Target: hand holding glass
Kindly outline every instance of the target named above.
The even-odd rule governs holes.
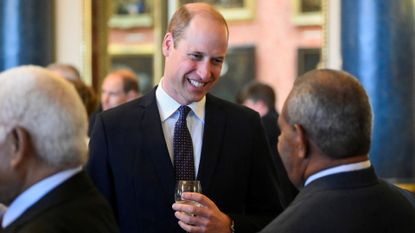
[[[201,193],[202,191],[201,185],[199,180],[180,180],[176,182],[175,199],[176,203],[185,204],[195,205],[199,205],[197,202],[184,200],[181,198],[183,192],[194,192]]]

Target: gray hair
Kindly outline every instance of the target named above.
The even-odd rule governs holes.
[[[73,86],[67,81],[61,78],[49,71],[43,68],[35,66],[22,66],[0,73],[0,141],[4,140],[7,133],[15,127],[21,127],[28,131],[39,159],[50,166],[59,167],[72,167],[81,165],[85,163],[87,154],[86,131],[87,133],[87,115],[80,98]]]
[[[371,140],[372,120],[372,113],[367,94],[355,77],[348,73],[334,70],[323,69],[311,71],[297,78],[291,91],[286,101],[286,106],[285,117],[290,125],[298,124],[303,127],[308,138],[326,155],[332,158],[343,158],[366,154],[369,152]]]

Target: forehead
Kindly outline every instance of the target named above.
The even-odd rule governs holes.
[[[184,33],[183,37],[178,43],[179,46],[183,45],[187,46],[190,50],[205,50],[209,52],[224,55],[226,52],[228,44],[228,37],[225,25],[214,19],[206,17],[195,16],[190,22]]]
[[[122,79],[120,75],[116,74],[111,74],[107,76],[104,81],[104,85],[107,84],[107,85],[110,84],[115,85],[120,84],[122,83]]]

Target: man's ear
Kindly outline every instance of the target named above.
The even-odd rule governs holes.
[[[9,132],[10,141],[12,148],[11,164],[12,168],[16,168],[20,166],[24,161],[29,154],[30,148],[29,150],[30,144],[30,138],[29,134],[26,129],[19,127],[17,127],[12,129],[10,133]]]
[[[138,97],[138,93],[134,90],[131,90],[127,92],[127,98],[129,101],[134,99]]]
[[[162,45],[163,54],[166,58],[167,57],[170,55],[170,51],[172,50],[174,46],[174,42],[173,37],[171,32],[167,32],[164,37]]]
[[[307,159],[309,152],[308,140],[306,136],[306,133],[304,129],[301,125],[297,124],[294,124],[294,130],[296,134],[297,147],[299,154],[298,152],[299,157],[303,159]]]

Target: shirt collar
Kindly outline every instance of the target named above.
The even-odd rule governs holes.
[[[3,217],[2,224],[3,229],[4,228],[11,224],[17,219],[29,208],[33,205],[44,196],[53,189],[68,179],[81,171],[82,170],[81,166],[76,168],[68,169],[57,173],[42,180],[33,185],[26,190],[22,193],[17,196],[7,209]]]
[[[368,168],[372,165],[371,164],[369,160],[366,160],[366,161],[348,164],[341,165],[327,169],[318,172],[308,177],[304,185],[305,186],[309,184],[313,181],[325,176],[345,172],[360,170]]]
[[[181,105],[175,100],[170,96],[167,93],[164,89],[163,90],[162,83],[164,78],[162,78],[156,90],[156,97],[157,103],[159,107],[161,120],[163,122],[167,119],[172,116]],[[193,113],[203,122],[204,122],[205,116],[205,110],[206,96],[204,96],[200,101],[191,103],[192,104],[186,105],[191,108]]]

